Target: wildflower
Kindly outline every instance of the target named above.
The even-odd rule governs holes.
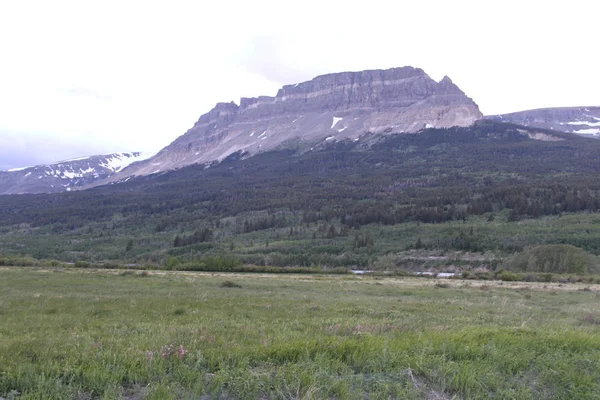
[[[184,346],[180,344],[178,351],[178,356],[180,360],[184,360],[183,359],[186,353],[188,353],[188,352],[184,347]]]
[[[164,358],[166,358],[172,355],[173,353],[173,345],[171,344],[172,345],[162,346],[161,349],[161,356]]]

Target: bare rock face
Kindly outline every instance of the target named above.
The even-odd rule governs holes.
[[[482,117],[477,105],[469,98],[447,77],[438,82],[434,81],[421,69],[408,67],[394,69],[336,73],[317,77],[310,81],[292,85],[287,85],[280,89],[275,97],[242,98],[239,105],[232,103],[219,103],[209,112],[201,116],[193,127],[150,160],[130,166],[114,177],[119,180],[132,175],[145,175],[198,163],[219,161],[236,152],[243,151],[252,154],[280,147],[290,143],[308,148],[323,142],[351,139],[356,140],[368,133],[375,134],[407,132],[413,133],[428,127],[468,126]]]
[[[500,121],[513,123],[538,128],[549,129],[600,138],[600,107],[565,107],[563,108],[553,108],[537,109],[507,114],[488,116],[484,118]]]
[[[67,160],[51,164],[12,169],[7,171],[0,171],[0,195],[7,194],[42,193],[52,193],[75,190],[102,182],[132,163],[147,159],[155,154],[153,153],[131,152],[133,153],[117,153],[106,155],[99,155]]]

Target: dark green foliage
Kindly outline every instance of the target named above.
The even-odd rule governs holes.
[[[374,246],[374,241],[372,236],[369,232],[365,234],[356,234],[354,240],[354,249],[358,248],[367,247],[369,248]]]
[[[178,235],[175,237],[173,247],[180,247],[187,246],[193,244],[201,243],[211,241],[213,240],[213,232],[210,228],[205,228],[195,232],[193,235],[187,236],[182,236]]]

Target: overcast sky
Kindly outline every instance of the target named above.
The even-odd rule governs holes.
[[[218,101],[239,101],[239,97],[273,96],[281,85],[297,83],[325,73],[406,66],[421,67],[436,81],[447,75],[477,103],[485,115],[542,107],[600,105],[599,28],[600,4],[597,0],[543,1],[380,0],[358,1],[304,0],[154,1],[102,0],[50,1],[0,0],[0,170],[81,156],[120,151],[157,151],[182,134]]]

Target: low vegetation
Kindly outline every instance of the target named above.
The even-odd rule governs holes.
[[[514,398],[519,399],[562,398],[593,399],[600,393],[600,341],[599,286],[586,284],[488,282],[484,285],[474,281],[315,275],[245,275],[186,272],[123,272],[68,269],[1,268],[0,277],[0,397],[24,399],[183,399],[252,398],[275,399],[384,399]]]
[[[569,245],[544,245],[527,249],[511,258],[507,264],[513,269],[519,271],[529,271],[534,272],[557,273],[586,274],[592,271],[597,273],[597,259],[582,249]]]

